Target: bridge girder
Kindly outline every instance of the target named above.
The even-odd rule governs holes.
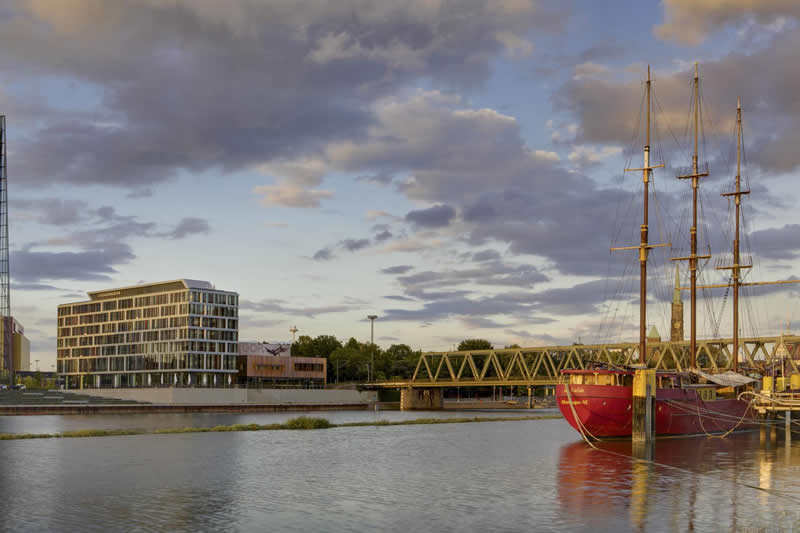
[[[487,350],[436,352],[423,353],[410,380],[370,384],[376,388],[484,387],[489,386],[532,386],[557,384],[561,370],[572,369],[584,369],[594,361],[619,366],[629,366],[638,360],[639,343],[615,343],[617,344],[552,346]],[[740,367],[763,373],[774,364],[786,362],[791,372],[799,372],[797,357],[800,353],[800,336],[740,338]],[[660,370],[688,370],[690,358],[688,342],[656,342],[650,341],[645,359],[648,367]],[[732,339],[711,339],[697,341],[697,361],[701,370],[715,372],[729,370],[732,365]],[[782,344],[788,352],[778,351]]]

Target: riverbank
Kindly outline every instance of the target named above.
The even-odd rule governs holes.
[[[563,418],[560,415],[536,415],[532,416],[496,417],[452,418],[423,418],[410,420],[392,421],[386,420],[358,422],[332,423],[325,418],[301,416],[291,419],[284,423],[268,424],[264,425],[256,424],[236,424],[225,426],[201,427],[164,428],[151,430],[141,429],[102,429],[70,431],[61,433],[8,433],[0,434],[0,441],[38,439],[99,437],[196,433],[254,431],[297,430],[324,429],[354,427],[373,427],[419,425],[452,424],[491,422],[543,420]]]
[[[255,404],[212,404],[208,405],[198,404],[89,404],[81,405],[77,404],[61,405],[8,405],[0,406],[0,416],[57,415],[123,414],[163,414],[216,413],[258,413],[324,411],[357,410],[368,410],[369,404],[364,403],[355,403],[351,404],[269,404],[265,405]]]

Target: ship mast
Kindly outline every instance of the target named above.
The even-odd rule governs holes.
[[[697,368],[696,336],[697,322],[696,310],[697,276],[697,259],[710,259],[709,255],[697,256],[697,206],[699,178],[708,176],[708,172],[699,172],[698,155],[699,123],[699,105],[700,107],[698,66],[695,62],[695,73],[693,81],[694,121],[694,148],[692,160],[692,174],[678,176],[678,179],[691,179],[693,196],[692,209],[692,225],[690,229],[690,255],[686,257],[675,258],[672,260],[688,260],[690,273],[690,314],[691,318],[690,333],[690,367],[693,369]]]
[[[646,83],[646,142],[644,148],[642,168],[625,169],[625,171],[642,171],[643,191],[643,222],[640,227],[640,246],[634,246],[611,248],[612,251],[638,249],[640,266],[640,313],[639,336],[639,364],[646,364],[646,333],[647,271],[647,260],[649,248],[671,245],[670,244],[648,245],[648,232],[649,214],[648,207],[650,174],[654,168],[664,167],[663,164],[650,166],[651,79],[650,68],[648,64],[648,75]]]
[[[725,196],[735,196],[735,231],[733,245],[733,264],[729,267],[720,267],[724,269],[728,268],[732,270],[733,304],[733,341],[732,370],[738,373],[739,335],[739,304],[740,270],[744,268],[750,268],[751,265],[742,265],[740,261],[740,212],[741,196],[751,192],[741,190],[741,175],[740,170],[742,134],[742,126],[741,103],[737,100],[737,116],[736,120],[737,142],[737,151],[735,185],[735,192],[721,194]]]
[[[708,289],[733,287],[733,347],[731,368],[734,372],[738,372],[739,338],[739,292],[741,287],[795,283],[799,284],[800,280],[788,280],[753,282],[741,282],[741,270],[751,268],[752,264],[741,264],[740,245],[741,196],[750,194],[750,190],[741,190],[741,154],[743,145],[742,136],[742,121],[741,104],[737,101],[737,116],[736,120],[737,142],[737,158],[735,182],[735,191],[721,194],[725,197],[735,196],[735,231],[734,235],[732,265],[716,267],[720,270],[732,270],[731,283],[705,285],[697,288]],[[692,325],[692,334],[694,339],[695,331],[693,314]],[[693,356],[693,369],[696,361]],[[676,258],[680,259],[692,259],[688,258]]]

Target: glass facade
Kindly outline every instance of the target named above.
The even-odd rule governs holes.
[[[63,376],[67,389],[136,387],[227,387],[234,384],[238,346],[238,293],[215,290],[208,282],[178,280],[90,293],[90,301],[59,305],[58,309],[57,372]]]

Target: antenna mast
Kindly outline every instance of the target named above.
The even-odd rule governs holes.
[[[7,160],[6,119],[5,115],[0,115],[0,320],[2,320],[2,344],[4,369],[9,375],[9,379],[13,380],[12,330],[13,326],[10,310],[10,280],[9,257],[8,214],[7,189]]]
[[[640,307],[639,364],[646,364],[646,324],[647,280],[647,260],[649,248],[671,245],[670,244],[648,245],[648,227],[649,217],[648,206],[650,174],[654,168],[664,167],[662,164],[650,167],[650,125],[651,103],[651,85],[650,68],[648,64],[648,75],[646,83],[646,143],[644,147],[643,162],[643,167],[636,169],[625,169],[625,171],[643,171],[643,222],[640,228],[640,246],[612,248],[611,251],[635,249],[639,249],[640,273]]]

